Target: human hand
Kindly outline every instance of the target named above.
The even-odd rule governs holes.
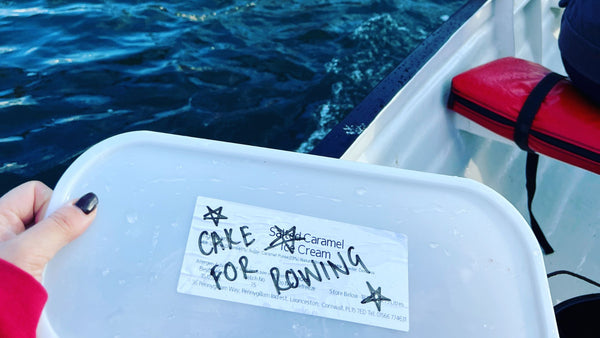
[[[36,181],[32,181],[23,184],[13,189],[0,198],[0,259],[7,261],[27,272],[41,282],[42,273],[47,263],[60,249],[83,233],[95,218],[98,200],[95,194],[91,193],[86,194],[77,201],[71,201],[54,212],[47,219],[41,220],[48,206],[53,191],[43,183]]]

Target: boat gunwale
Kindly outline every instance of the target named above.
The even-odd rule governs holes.
[[[310,153],[316,155],[337,158],[341,157],[361,134],[359,133],[349,133],[345,131],[346,126],[368,126],[395,96],[460,28],[467,21],[485,4],[488,0],[469,0],[444,23],[421,43],[391,72],[380,82],[373,89],[365,98],[320,141]]]

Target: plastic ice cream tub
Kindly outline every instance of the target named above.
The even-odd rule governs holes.
[[[558,337],[541,251],[526,221],[503,197],[485,186],[471,180],[235,144],[150,132],[133,132],[112,137],[90,148],[73,163],[56,186],[48,212],[92,190],[100,199],[96,219],[86,233],[60,251],[48,265],[42,280],[50,295],[38,329],[40,337],[258,337],[271,336],[308,337]]]

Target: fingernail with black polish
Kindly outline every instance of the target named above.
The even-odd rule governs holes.
[[[94,193],[90,192],[82,196],[75,204],[79,209],[83,211],[86,215],[92,212],[96,207],[98,203],[98,198]]]

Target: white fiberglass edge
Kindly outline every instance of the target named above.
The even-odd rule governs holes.
[[[509,142],[498,142],[496,137],[489,137],[475,125],[464,122],[446,107],[452,76],[505,55],[493,37],[503,36],[503,25],[494,20],[494,2],[487,2],[472,18],[466,22],[380,113],[342,157],[344,159],[414,170],[471,178],[486,184],[504,196],[528,219],[525,186],[525,154]],[[533,207],[536,217],[556,253],[545,257],[546,269],[550,272],[563,269],[582,274],[595,280],[600,280],[600,264],[596,258],[600,256],[600,243],[597,239],[600,233],[600,210],[597,203],[597,193],[600,189],[600,176],[576,167],[542,156],[538,170],[537,189]],[[562,12],[556,0],[515,0],[514,7],[515,56],[537,62],[554,71],[564,74],[557,43]],[[593,286],[567,276],[558,276],[549,280],[554,304],[579,295],[598,292]]]

